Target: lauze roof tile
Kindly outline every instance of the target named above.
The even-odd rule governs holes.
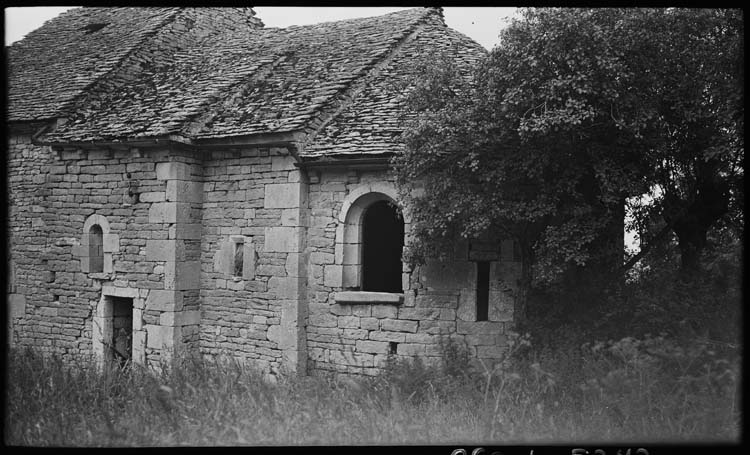
[[[301,131],[307,135],[301,155],[306,158],[392,153],[399,150],[399,117],[402,95],[392,89],[414,75],[414,60],[432,49],[446,50],[467,68],[486,52],[476,43],[445,26],[437,9],[418,8],[376,17],[266,30],[250,9],[216,8],[192,9],[164,8],[83,8],[69,11],[9,48],[10,74],[9,119],[13,122],[65,116],[69,121],[43,137],[46,143],[124,141],[177,135],[197,144],[233,137]],[[93,38],[101,33],[101,43]]]

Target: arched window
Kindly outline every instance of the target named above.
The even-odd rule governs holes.
[[[101,226],[95,224],[91,226],[89,233],[89,250],[88,254],[89,258],[90,273],[99,273],[103,272],[104,261],[103,240],[103,232]]]
[[[401,259],[403,249],[410,224],[408,213],[404,214],[396,203],[397,193],[394,185],[386,182],[378,182],[365,184],[349,192],[344,199],[339,216],[339,224],[336,231],[334,264],[325,266],[325,284],[331,287],[340,287],[342,292],[337,293],[337,301],[351,298],[363,303],[365,296],[355,293],[362,291],[379,294],[377,298],[391,301],[387,294],[394,294],[393,303],[403,298],[403,267]]]
[[[113,254],[119,251],[119,235],[111,233],[108,220],[103,215],[93,214],[88,217],[84,223],[80,244],[75,246],[72,252],[74,256],[79,258],[82,272],[87,273],[113,273]]]
[[[361,273],[362,281],[361,290],[365,291],[386,292],[398,293],[403,292],[402,285],[402,263],[401,259],[404,240],[404,222],[399,209],[393,202],[386,200],[380,200],[366,207],[362,221],[362,233],[361,248],[362,260]]]

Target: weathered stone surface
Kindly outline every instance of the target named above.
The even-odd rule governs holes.
[[[384,354],[388,352],[388,343],[379,341],[357,340],[355,345],[358,352],[370,353],[377,354]]]
[[[276,184],[265,184],[264,203],[264,208],[291,208],[300,206],[300,184],[294,183],[280,183]]]
[[[417,321],[412,321],[392,319],[383,319],[381,322],[381,326],[382,330],[387,331],[410,332],[416,332],[418,323]]]
[[[183,292],[172,290],[162,290],[154,289],[149,292],[145,305],[146,310],[161,311],[181,311],[183,304]]]
[[[269,227],[265,228],[265,235],[264,252],[295,252],[299,250],[299,228],[291,227]]]
[[[8,318],[19,318],[24,316],[26,312],[26,299],[24,295],[16,294],[10,294],[8,297]]]
[[[155,168],[156,172],[156,178],[159,180],[190,180],[190,167],[188,164],[180,162],[163,162],[161,163],[157,163]]]

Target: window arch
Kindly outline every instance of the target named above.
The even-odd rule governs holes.
[[[401,257],[405,236],[408,232],[409,221],[396,203],[396,190],[392,185],[374,183],[357,188],[350,192],[345,199],[339,217],[339,224],[336,235],[336,248],[335,263],[340,265],[342,273],[341,287],[345,290],[397,293],[403,293],[403,268]]]
[[[84,223],[80,245],[74,248],[73,254],[80,259],[81,266],[81,270],[86,273],[111,273],[113,270],[113,254],[119,250],[119,236],[115,234],[111,234],[108,220],[104,216],[95,214],[88,217]]]

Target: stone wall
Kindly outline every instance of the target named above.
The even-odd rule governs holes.
[[[31,345],[69,357],[94,354],[106,358],[114,317],[132,317],[133,361],[147,363],[167,360],[181,350],[212,356],[227,355],[245,361],[266,372],[332,371],[375,375],[389,357],[421,357],[436,363],[443,353],[442,343],[449,337],[467,348],[473,357],[495,361],[503,355],[506,334],[513,317],[513,297],[520,268],[511,243],[458,242],[451,260],[403,270],[404,295],[364,296],[351,286],[357,281],[356,241],[351,239],[351,215],[378,198],[396,198],[395,188],[385,170],[324,169],[301,174],[286,148],[272,147],[192,151],[165,148],[65,149],[57,151],[31,144],[31,130],[11,135],[9,146],[9,221],[12,277],[8,310],[11,341],[17,345]],[[490,261],[488,321],[476,321],[477,261]],[[93,271],[88,228],[95,224],[102,227],[103,271]],[[132,302],[132,314],[122,315],[122,301]]]
[[[197,348],[200,322],[199,278],[201,191],[186,189],[194,180],[200,186],[201,168],[191,153],[160,149],[65,149],[57,151],[31,144],[31,135],[15,134],[10,137],[9,160],[9,223],[12,262],[15,278],[15,293],[11,300],[12,342],[17,345],[31,345],[69,357],[105,353],[109,343],[104,334],[113,316],[113,298],[132,299],[133,334],[133,361],[154,362],[173,355],[175,348]],[[86,228],[94,224],[103,227],[103,271],[91,270]]]
[[[261,370],[273,372],[281,370],[303,373],[305,368],[304,323],[305,313],[306,259],[305,250],[307,215],[307,189],[294,165],[294,160],[285,148],[266,148],[261,147],[234,151],[214,151],[207,156],[204,165],[204,186],[201,291],[202,306],[201,351],[207,355],[230,355],[249,362]],[[236,267],[242,262],[241,270]]]
[[[327,170],[310,172],[310,204],[308,285],[309,315],[307,328],[308,362],[310,371],[333,371],[373,375],[382,367],[389,355],[399,358],[419,356],[429,362],[438,362],[443,353],[442,345],[449,338],[466,348],[473,357],[487,360],[491,364],[501,358],[506,341],[505,337],[513,316],[513,300],[521,265],[514,256],[512,242],[505,242],[501,245],[474,243],[459,242],[448,263],[430,262],[413,270],[404,269],[404,297],[402,303],[374,303],[368,298],[359,303],[337,303],[337,295],[347,287],[345,249],[349,244],[341,239],[345,221],[341,214],[349,206],[367,198],[367,193],[380,192],[395,196],[395,188],[386,171]],[[490,260],[489,313],[487,321],[476,321],[476,260]],[[406,237],[410,227],[406,216]]]

